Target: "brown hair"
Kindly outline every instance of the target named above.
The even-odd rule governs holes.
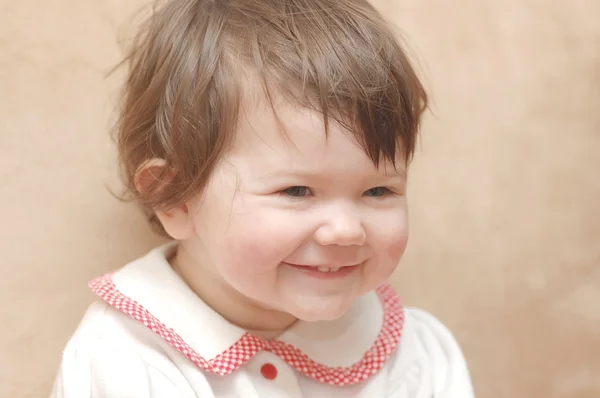
[[[152,222],[160,228],[152,210],[176,206],[201,192],[215,164],[231,142],[235,129],[250,70],[273,106],[272,93],[280,94],[292,104],[319,110],[323,114],[326,128],[330,118],[349,127],[371,159],[377,164],[383,159],[393,161],[400,150],[409,162],[413,153],[421,116],[427,105],[427,96],[406,55],[394,36],[393,31],[366,0],[166,0],[155,8],[134,40],[131,50],[125,60],[129,68],[123,93],[121,114],[117,125],[116,138],[124,181],[130,194],[148,213]],[[165,168],[150,189],[140,193],[135,189],[134,176],[141,165],[152,157],[165,160]]]

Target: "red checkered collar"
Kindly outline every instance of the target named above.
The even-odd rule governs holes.
[[[403,327],[404,312],[394,291],[389,285],[383,285],[374,292],[361,296],[345,315],[335,321],[297,322],[277,339],[266,341],[228,322],[209,307],[194,294],[167,263],[166,256],[172,245],[167,245],[158,248],[114,273],[93,280],[89,283],[93,291],[110,305],[140,322],[180,352],[204,371],[224,375],[234,372],[262,350],[268,351],[278,356],[298,371],[315,380],[334,385],[348,385],[364,381],[381,369],[397,347]]]

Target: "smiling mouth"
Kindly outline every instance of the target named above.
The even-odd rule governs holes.
[[[336,273],[340,271],[348,271],[353,268],[361,264],[356,264],[344,266],[340,266],[330,267],[332,266],[306,265],[295,264],[289,263],[284,263],[290,266],[296,268],[308,271],[316,271],[322,273]]]

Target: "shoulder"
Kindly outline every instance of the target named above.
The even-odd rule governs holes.
[[[473,391],[467,365],[462,352],[454,336],[444,324],[428,312],[415,308],[404,308],[404,322],[402,336],[395,356],[390,364],[389,381],[390,389],[394,391],[400,389],[419,391],[430,390],[434,397],[453,398],[473,398]]]
[[[183,397],[194,396],[188,392],[189,388],[185,380],[161,350],[162,348],[144,326],[136,323],[123,314],[102,302],[92,304],[75,332],[64,349],[58,373],[52,393],[52,398],[121,397],[125,398],[133,397],[179,396]]]

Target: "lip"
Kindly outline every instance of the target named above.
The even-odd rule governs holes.
[[[342,278],[356,271],[361,267],[363,263],[358,264],[349,266],[342,266],[338,271],[332,272],[322,272],[317,270],[317,266],[312,266],[293,264],[284,262],[282,264],[299,271],[308,276],[320,279],[333,279]],[[330,266],[326,266],[329,268],[334,268],[336,267]]]

